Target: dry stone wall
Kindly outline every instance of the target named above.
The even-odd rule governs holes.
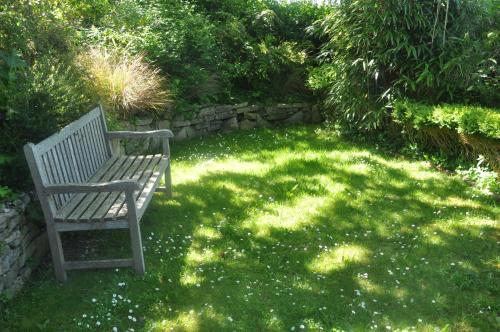
[[[124,126],[134,130],[143,131],[154,129],[171,129],[175,135],[175,140],[182,140],[211,134],[221,132],[229,132],[237,130],[249,130],[254,128],[269,127],[286,124],[317,123],[324,121],[318,106],[305,103],[279,104],[271,106],[251,105],[247,103],[233,105],[219,105],[207,106],[200,109],[196,117],[190,118],[180,115],[162,120],[155,123],[152,119],[145,118],[137,120],[133,125],[128,124],[124,124]]]
[[[187,119],[180,117],[174,118],[170,126],[175,135],[175,139],[179,140],[206,135],[218,132],[229,132],[237,130],[247,130],[260,127],[270,127],[282,124],[293,124],[322,122],[322,117],[317,107],[305,103],[287,104],[280,104],[272,106],[249,105],[246,103],[235,105],[219,105],[202,108],[196,117],[192,119]]]
[[[31,220],[27,220],[25,213],[30,200],[29,195],[24,194],[9,207],[0,208],[0,294],[7,296],[11,296],[19,290],[20,290],[27,279],[40,260],[46,253],[48,249],[48,243],[45,229]]]

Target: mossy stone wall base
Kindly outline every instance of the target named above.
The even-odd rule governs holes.
[[[26,217],[26,212],[31,199],[28,194],[23,194],[17,200],[7,207],[0,207],[0,293],[4,296],[10,297],[20,290],[25,282],[39,263],[41,259],[46,253],[48,249],[47,235],[44,227]]]

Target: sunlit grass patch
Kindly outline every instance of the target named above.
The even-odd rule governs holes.
[[[183,312],[173,319],[169,321],[168,320],[163,322],[161,327],[158,331],[172,330],[177,331],[177,330],[184,331],[195,331],[210,330],[212,326],[218,326],[229,327],[234,320],[231,316],[225,317],[221,313],[217,313],[211,305],[204,303],[202,308],[196,310],[192,309],[187,312]]]
[[[225,326],[224,318],[218,315],[212,308],[208,307],[198,311],[192,309],[186,312],[179,313],[177,316],[171,319],[166,319],[148,324],[147,330],[160,332],[165,331],[177,331],[194,332],[207,329],[210,325],[207,326],[206,321],[211,321],[220,325]]]
[[[368,261],[369,251],[361,246],[357,245],[345,245],[330,250],[319,255],[308,266],[313,272],[322,273],[329,273],[333,271],[342,269],[354,263],[365,263]]]
[[[189,173],[183,171],[179,169],[173,171],[173,175],[176,179],[178,183],[196,182],[199,178],[209,174],[222,174],[226,171],[231,171],[243,174],[248,173],[256,173],[260,172],[268,167],[267,165],[259,162],[246,162],[229,158],[219,160],[213,159],[202,162],[191,169]]]
[[[195,273],[190,269],[188,269],[183,271],[180,278],[180,284],[183,286],[195,286],[200,287],[200,283],[203,282],[203,277]],[[192,258],[188,260],[192,262]]]
[[[221,238],[222,236],[219,231],[216,230],[212,228],[204,227],[200,227],[196,229],[195,233],[195,237],[204,238],[212,240],[216,240]]]
[[[307,196],[296,200],[290,205],[278,203],[275,203],[272,197],[262,198],[264,200],[269,200],[265,204],[267,212],[265,213],[258,213],[252,218],[248,218],[246,222],[242,225],[246,228],[252,230],[255,235],[261,237],[268,237],[273,230],[274,229],[283,229],[294,230],[299,229],[311,223],[311,216],[315,215],[325,202],[324,197],[315,197]]]
[[[215,252],[214,254],[214,251],[206,249],[202,250],[198,250],[191,248],[186,257],[186,264],[189,266],[195,266],[198,264],[205,264],[212,263],[218,260],[219,258]]]

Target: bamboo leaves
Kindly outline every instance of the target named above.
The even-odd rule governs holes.
[[[322,54],[330,55],[321,59],[328,67],[329,74],[323,76],[330,79],[327,94],[327,104],[331,109],[334,118],[350,127],[363,130],[378,128],[386,122],[387,108],[393,100],[404,96],[428,102],[459,102],[477,100],[490,104],[499,102],[493,91],[499,85],[494,73],[498,71],[498,65],[485,65],[487,58],[498,59],[498,53],[490,40],[498,39],[491,31],[498,31],[498,20],[494,20],[495,9],[488,0],[475,1],[469,0],[430,0],[412,1],[390,0],[379,2],[364,0],[345,0],[340,3],[334,12],[314,26],[318,34],[329,38],[322,48]],[[321,68],[313,74],[320,75]],[[331,74],[333,68],[335,75]]]

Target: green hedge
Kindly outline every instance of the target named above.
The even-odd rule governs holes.
[[[487,108],[478,106],[450,104],[430,105],[408,101],[408,100],[395,103],[392,114],[394,121],[411,125],[417,129],[428,126],[434,126],[443,127],[456,130],[460,133],[475,134],[495,139],[500,139],[500,109]]]

